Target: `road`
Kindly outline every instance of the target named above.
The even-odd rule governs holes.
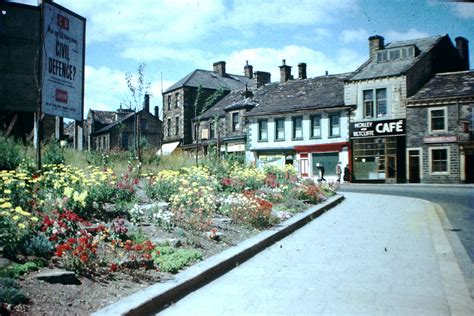
[[[474,313],[472,300],[458,264],[453,265],[454,257],[436,212],[431,203],[400,197],[346,193],[346,200],[329,211],[237,267],[203,287],[193,292],[161,312],[160,315],[269,315],[360,314],[400,314],[404,315],[427,314],[445,315]]]
[[[408,185],[396,184],[392,185],[388,184],[342,184],[339,189],[340,193],[349,192],[370,193],[411,197],[423,199],[438,204],[443,208],[448,219],[452,227],[452,230],[447,230],[447,234],[464,275],[468,283],[471,293],[474,298],[474,186],[448,185],[422,185],[414,184]],[[457,247],[456,238],[452,238],[454,233],[458,237],[462,245]]]

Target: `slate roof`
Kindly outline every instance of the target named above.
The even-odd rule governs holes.
[[[212,107],[201,115],[197,116],[194,120],[206,120],[216,116],[220,117],[224,117],[227,111],[241,109],[246,107],[250,107],[255,106],[255,102],[250,98],[245,98],[245,89],[232,91],[219,101]]]
[[[224,76],[218,76],[215,72],[198,69],[192,72],[177,82],[167,89],[164,93],[167,93],[171,91],[175,90],[184,86],[191,87],[196,87],[202,86],[202,88],[211,89],[218,90],[216,89],[222,88],[225,90],[231,90],[244,89],[246,84],[249,88],[255,85],[254,81],[244,76],[239,75],[227,74]]]
[[[474,97],[474,69],[469,71],[464,71],[445,73],[438,73],[429,81],[414,95],[407,100],[410,101],[419,101],[437,99],[459,97]]]
[[[93,116],[93,120],[96,121],[100,122],[102,124],[110,124],[114,122],[115,121],[116,113],[118,112],[114,111],[107,111],[89,110],[92,112]]]
[[[430,50],[447,35],[442,36],[435,36],[417,39],[401,41],[385,44],[385,49],[415,45],[419,49],[419,53],[417,56],[410,58],[377,63],[376,59],[369,59],[360,67],[354,72],[353,76],[348,79],[351,80],[362,80],[366,79],[384,77],[401,75],[413,67],[420,58]]]
[[[130,113],[118,120],[112,123],[93,133],[95,135],[100,134],[104,132],[106,132],[112,129],[116,126],[125,121],[131,117],[135,115],[135,114],[136,113],[132,112]]]
[[[256,90],[253,100],[258,104],[254,108],[247,112],[246,116],[255,116],[285,113],[304,110],[320,109],[338,107],[344,107],[344,81],[351,73],[345,73],[345,74],[322,76],[309,79],[299,80],[291,80],[284,83],[273,83],[265,85]]]

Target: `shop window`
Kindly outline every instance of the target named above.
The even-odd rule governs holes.
[[[446,132],[447,130],[447,109],[445,108],[431,108],[433,109],[429,109],[429,115],[430,133],[435,133]]]
[[[430,165],[431,173],[434,174],[445,174],[449,173],[449,148],[430,148]]]
[[[382,117],[387,115],[387,97],[386,88],[379,89],[363,90],[363,114],[364,118]]]
[[[311,137],[314,138],[321,138],[321,115],[313,115],[315,116],[311,116],[310,120],[311,126]]]
[[[330,125],[329,136],[331,137],[335,137],[340,136],[340,113],[336,114],[329,115],[329,121]]]
[[[336,166],[339,160],[339,152],[334,152],[330,153],[312,153],[312,160],[313,176],[319,177],[319,173],[320,167],[324,167],[324,175],[335,176],[336,174]]]
[[[232,113],[232,132],[235,132],[239,130],[240,128],[239,116],[239,112],[236,112]]]
[[[268,121],[266,120],[259,120],[258,123],[258,140],[261,141],[268,141]]]
[[[285,125],[285,120],[282,118],[278,119],[275,119],[275,140],[284,140],[285,138],[285,128],[284,123]]]
[[[303,139],[302,121],[302,117],[294,117],[292,118],[293,128],[293,133],[292,137],[294,141],[295,140]]]

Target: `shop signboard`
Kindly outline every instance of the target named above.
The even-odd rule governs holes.
[[[405,123],[405,119],[397,119],[395,120],[367,121],[363,122],[358,122],[350,123],[349,129],[350,133],[350,136],[352,139],[357,138],[376,137],[387,136],[398,136],[405,135],[406,131]]]
[[[85,18],[82,17],[48,0],[43,3],[43,12],[42,31],[44,42],[42,52],[42,99],[41,110],[45,113],[57,116],[69,118],[79,121],[83,121],[84,77],[85,39]]]
[[[457,142],[457,136],[426,136],[428,137],[424,137],[424,143],[446,143]]]

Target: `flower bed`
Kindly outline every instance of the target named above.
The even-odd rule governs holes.
[[[307,203],[318,203],[334,193],[332,186],[322,186],[298,178],[293,169],[270,168],[261,170],[224,162],[219,166],[197,167],[160,171],[155,174],[139,175],[131,166],[126,174],[118,176],[108,168],[88,167],[85,171],[63,165],[46,165],[40,174],[21,167],[14,171],[0,171],[0,241],[3,246],[3,256],[12,260],[11,266],[22,267],[27,264],[26,272],[44,266],[58,267],[70,270],[97,282],[118,282],[116,277],[146,280],[152,283],[168,277],[196,261],[209,256],[255,233],[291,216],[295,212],[307,207]],[[13,306],[21,302],[0,295],[0,302],[4,308],[34,310],[25,305]],[[9,267],[0,269],[1,277],[18,278]],[[0,293],[18,288],[0,283]],[[34,288],[26,282],[24,288]],[[33,305],[38,303],[33,299]]]

